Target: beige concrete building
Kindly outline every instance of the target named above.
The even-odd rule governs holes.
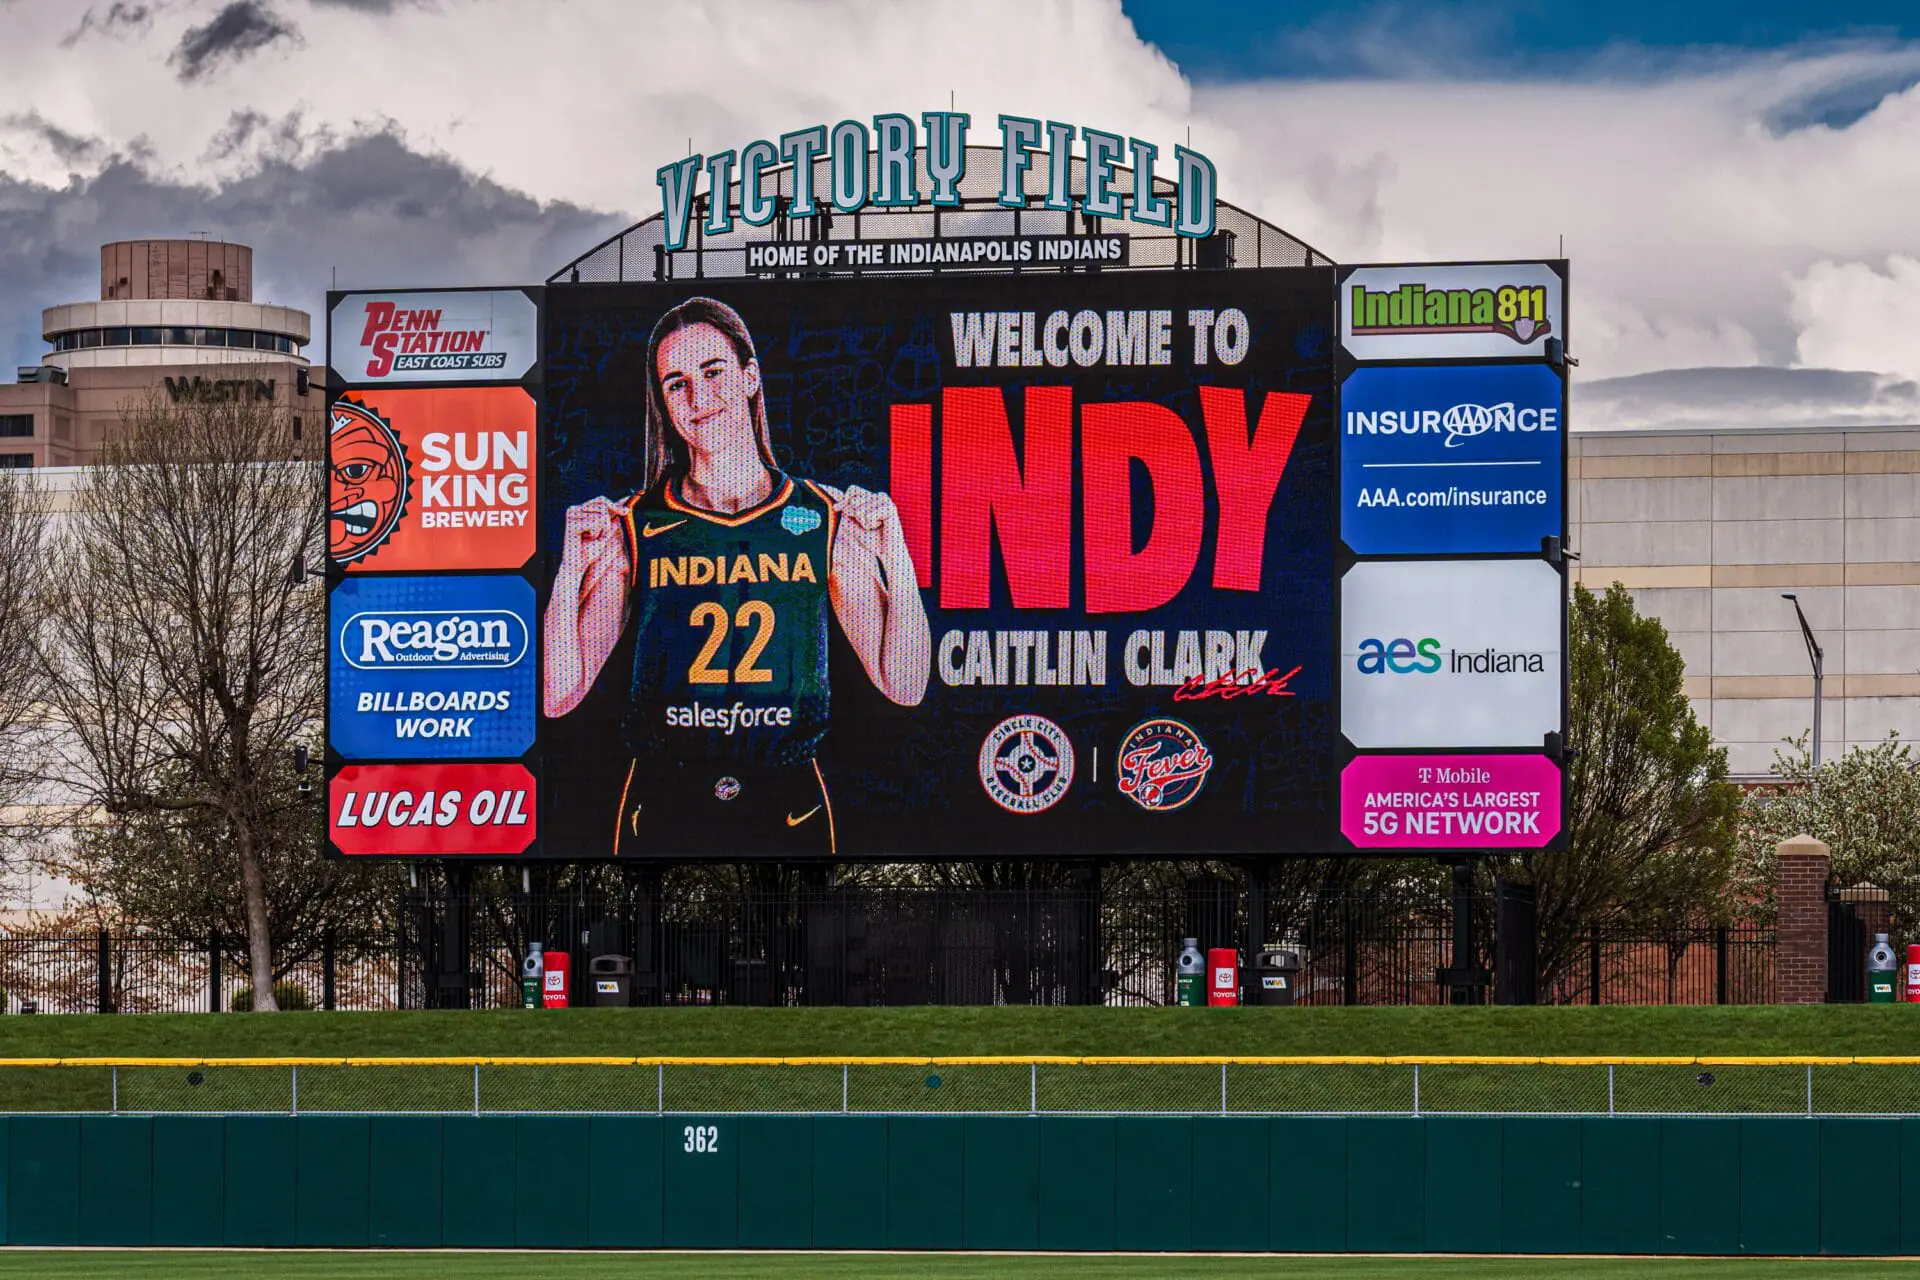
[[[1891,730],[1920,739],[1920,426],[1817,430],[1649,431],[1574,434],[1570,441],[1570,529],[1578,580],[1598,589],[1615,580],[1632,589],[1642,609],[1663,619],[1686,662],[1686,690],[1699,716],[1728,751],[1736,776],[1764,776],[1782,739],[1807,734],[1812,722],[1813,681],[1809,656],[1787,591],[1796,594],[1824,651],[1823,759],[1834,760],[1850,746],[1877,743]]]
[[[45,308],[42,327],[48,350],[38,365],[21,367],[16,384],[0,384],[0,467],[80,466],[92,461],[130,403],[158,392],[176,400],[198,396],[270,397],[319,428],[324,409],[324,378],[302,354],[311,337],[310,316],[298,309],[253,302],[252,250],[246,246],[195,239],[116,242],[102,247],[100,299]]]

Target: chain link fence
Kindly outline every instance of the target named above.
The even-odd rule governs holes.
[[[556,1059],[92,1061],[0,1064],[0,1113],[265,1114],[580,1114],[1405,1115],[1920,1115],[1920,1059],[1380,1059],[1139,1059],[992,1058],[933,1060]]]

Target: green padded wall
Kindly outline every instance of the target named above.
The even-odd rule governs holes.
[[[673,1116],[664,1128],[664,1218],[663,1243],[669,1247],[733,1247],[737,1245],[740,1213],[738,1200],[739,1118],[716,1116]]]
[[[1103,1117],[1042,1117],[1032,1122],[1038,1126],[1040,1151],[1039,1248],[1047,1250],[1112,1250],[1115,1246],[1115,1120]]]
[[[591,1117],[587,1174],[589,1200],[587,1242],[593,1247],[658,1248],[663,1238],[663,1119],[639,1116],[597,1116]],[[788,1170],[786,1176],[797,1182],[809,1182]]]
[[[231,1246],[284,1247],[296,1243],[296,1119],[285,1116],[233,1116],[225,1119],[225,1152],[224,1243]]]
[[[7,1244],[316,1246],[901,1248],[1660,1253],[1885,1255],[1920,1246],[1920,1121],[1903,1119],[1462,1117],[520,1116],[0,1116],[0,1229]]]
[[[224,1241],[226,1166],[225,1121],[219,1117],[163,1116],[147,1121],[128,1119],[115,1122],[132,1124],[151,1123],[152,1177],[151,1235],[154,1246],[217,1246]]]
[[[587,1239],[589,1199],[579,1179],[589,1169],[590,1118],[586,1116],[521,1116],[516,1118],[515,1245],[525,1248],[577,1247]]]
[[[442,1121],[440,1210],[442,1242],[447,1247],[511,1247],[515,1242],[518,1163],[516,1118],[508,1116],[448,1116]]]
[[[751,1116],[740,1119],[739,1201],[742,1206],[737,1243],[744,1248],[807,1248],[812,1244],[814,1179],[810,1176],[813,1165],[814,1120],[806,1116]],[[794,1176],[800,1170],[808,1176]]]
[[[1347,1249],[1369,1252],[1418,1251],[1424,1246],[1425,1210],[1424,1184],[1426,1123],[1414,1118],[1356,1117],[1348,1119],[1346,1193]]]
[[[1901,1246],[1900,1214],[1902,1183],[1900,1126],[1872,1119],[1823,1119],[1819,1121],[1819,1185],[1820,1245],[1824,1252],[1873,1255],[1898,1253]]]
[[[1663,1121],[1650,1118],[1594,1118],[1581,1120],[1581,1158],[1582,1208],[1580,1252],[1648,1254],[1660,1251],[1660,1161]]]
[[[74,1117],[21,1115],[11,1118],[8,1130],[8,1242],[19,1245],[73,1244],[80,1241],[80,1119]]]
[[[1820,1250],[1820,1125],[1801,1118],[1751,1117],[1740,1120],[1740,1239],[1742,1251],[1757,1254],[1811,1254]]]
[[[945,1116],[899,1116],[888,1120],[887,1228],[886,1239],[888,1248],[957,1249],[964,1243],[964,1118]]]
[[[1348,1120],[1343,1117],[1282,1117],[1270,1121],[1269,1208],[1270,1248],[1283,1251],[1331,1252],[1347,1249]]]
[[[143,1247],[152,1244],[152,1123],[138,1119],[126,1124],[113,1117],[88,1116],[80,1119],[79,1206],[79,1242],[89,1246]]]
[[[371,1245],[386,1247],[437,1247],[443,1243],[443,1122],[440,1117],[378,1116],[369,1118],[369,1193],[368,1240]]]
[[[1114,1202],[1114,1246],[1119,1249],[1184,1251],[1192,1248],[1193,1185],[1196,1172],[1193,1165],[1193,1120],[1188,1117],[1121,1117],[1115,1120]],[[1218,1170],[1207,1170],[1208,1179],[1229,1176]]]
[[[296,1244],[309,1247],[362,1247],[370,1243],[369,1230],[371,1201],[370,1122],[366,1117],[303,1117],[297,1124],[295,1231]]]
[[[1502,1123],[1498,1118],[1451,1117],[1431,1119],[1425,1126],[1425,1160],[1423,1180],[1424,1216],[1423,1244],[1429,1250],[1449,1252],[1497,1251],[1500,1247],[1502,1219]]]
[[[1040,1170],[1038,1126],[1031,1119],[1008,1117],[965,1117],[963,1246],[970,1249],[1032,1250],[1039,1247]]]
[[[1656,1250],[1671,1253],[1728,1254],[1739,1252],[1740,1129],[1743,1122],[1740,1118],[1661,1119],[1661,1150],[1659,1172],[1661,1237]]]
[[[825,1248],[884,1248],[888,1218],[888,1119],[876,1116],[821,1116],[814,1119],[813,1146],[813,1246]]]
[[[1269,1247],[1271,1165],[1270,1150],[1271,1124],[1263,1120],[1207,1116],[1193,1118],[1191,1167],[1194,1187],[1190,1247],[1198,1250],[1263,1251]]]
[[[1507,1252],[1560,1253],[1579,1250],[1582,1224],[1582,1120],[1566,1117],[1510,1117],[1501,1121],[1502,1173],[1500,1180],[1500,1249]]]

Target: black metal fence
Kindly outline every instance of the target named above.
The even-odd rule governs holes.
[[[1437,1004],[1449,998],[1437,975],[1452,962],[1453,908],[1446,896],[1326,892],[1283,903],[1251,899],[1240,884],[1219,879],[1159,892],[1038,889],[819,887],[784,890],[669,892],[633,882],[591,891],[495,895],[459,888],[409,892],[385,931],[331,934],[280,978],[306,1006],[333,1009],[511,1006],[520,1003],[519,965],[532,941],[569,955],[576,1004],[594,1001],[593,958],[619,955],[631,962],[624,999],[642,1005],[1170,1004],[1175,997],[1175,961],[1185,937],[1250,953],[1254,938],[1292,947],[1302,960],[1294,997],[1305,1004]],[[244,945],[103,934],[0,937],[0,978],[8,1012],[143,1012],[231,1010],[250,1001]],[[1532,992],[1541,1002],[1571,1004],[1768,1003],[1774,996],[1773,931],[1744,927],[1685,930],[1664,938],[1622,930],[1592,930],[1574,947],[1543,948],[1556,971],[1535,974]],[[1476,895],[1474,966],[1493,975],[1489,999],[1526,1000],[1515,965],[1497,963],[1502,945],[1491,895]]]

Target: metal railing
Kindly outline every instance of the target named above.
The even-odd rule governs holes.
[[[851,886],[767,892],[613,892],[501,895],[406,894],[386,929],[344,928],[283,974],[313,1008],[353,1010],[518,1006],[520,958],[532,941],[569,950],[578,974],[594,953],[631,956],[633,1004],[817,1006],[1171,1004],[1181,939],[1246,948],[1250,907],[1243,887],[1224,882],[1184,891]],[[249,981],[239,940],[181,940],[138,933],[22,934],[0,937],[0,983],[8,1013],[32,1003],[37,1012],[202,1012],[232,1009]],[[1452,907],[1446,897],[1323,892],[1266,907],[1265,937],[1296,948],[1304,964],[1295,987],[1299,1004],[1444,1004],[1436,973],[1451,961]],[[1538,986],[1539,999],[1558,1004],[1768,1003],[1774,994],[1773,930],[1737,926],[1682,931],[1664,938],[1613,928],[1582,933]],[[1491,899],[1475,899],[1481,962],[1488,969],[1497,946]],[[456,961],[446,948],[449,919],[458,921],[465,957]]]
[[[0,1060],[0,1114],[496,1114],[1403,1115],[1697,1116],[1701,1115],[1920,1116],[1920,1057],[1022,1057],[839,1057],[23,1059]]]

